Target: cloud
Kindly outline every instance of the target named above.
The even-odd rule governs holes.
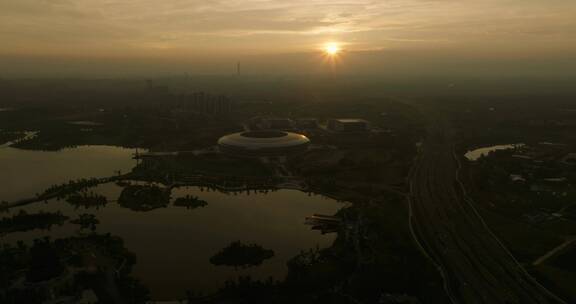
[[[448,47],[486,49],[496,46],[502,47],[534,46],[545,42],[550,47],[574,50],[576,37],[576,1],[562,0],[391,0],[380,1],[364,0],[209,0],[203,1],[175,0],[0,0],[0,53],[29,53],[89,55],[150,54],[160,50],[194,54],[230,51],[252,53],[297,52],[308,51],[327,40],[342,40],[353,50],[426,48],[431,49]]]

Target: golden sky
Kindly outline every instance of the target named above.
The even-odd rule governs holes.
[[[101,60],[144,60],[176,62],[216,62],[226,58],[232,61],[263,56],[282,58],[288,62],[304,58],[302,54],[314,54],[325,42],[338,41],[349,55],[355,54],[359,62],[368,62],[378,54],[408,54],[418,60],[432,56],[454,57],[460,60],[481,58],[551,60],[572,56],[576,48],[576,0],[383,0],[379,1],[359,0],[157,0],[0,0],[0,58],[0,65],[11,61],[6,59],[52,58],[91,62]]]

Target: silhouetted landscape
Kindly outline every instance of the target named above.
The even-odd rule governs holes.
[[[154,3],[146,1],[7,1],[1,4],[0,95],[0,304],[100,303],[336,303],[576,303],[576,100],[573,19],[575,4],[494,0],[485,2],[400,0],[381,3],[363,1],[353,4],[328,1],[285,3],[278,1],[211,1],[201,4],[178,0]]]

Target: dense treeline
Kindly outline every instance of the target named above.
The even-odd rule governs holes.
[[[10,217],[0,219],[0,234],[9,233],[19,231],[27,231],[37,229],[50,229],[54,225],[62,225],[69,218],[60,212],[45,212],[41,211],[37,213],[30,214],[21,209],[18,213]]]
[[[70,221],[70,223],[79,225],[81,229],[90,229],[91,231],[95,231],[97,226],[100,222],[96,217],[95,215],[91,214],[80,214],[78,218]]]
[[[78,192],[68,195],[66,201],[77,208],[82,207],[87,208],[94,207],[98,209],[104,206],[108,203],[106,196],[101,195],[94,192],[82,191],[83,192]]]
[[[45,190],[42,194],[37,194],[37,197],[46,197],[56,195],[56,199],[64,199],[67,194],[76,192],[84,190],[88,188],[96,186],[102,183],[102,179],[96,178],[84,178],[57,185],[54,185]]]

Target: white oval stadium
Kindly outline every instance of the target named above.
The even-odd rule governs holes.
[[[220,151],[231,155],[244,156],[275,156],[286,155],[306,151],[311,141],[306,136],[290,132],[276,131],[254,131],[235,133],[224,136],[218,140],[218,144]]]

